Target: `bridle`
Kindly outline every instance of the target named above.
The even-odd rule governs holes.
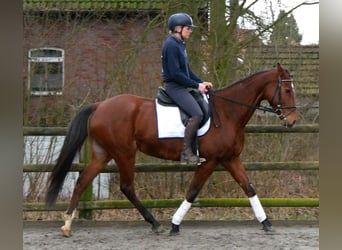
[[[218,97],[224,100],[253,109],[261,110],[262,111],[276,114],[280,120],[285,120],[285,121],[287,125],[287,117],[296,110],[296,106],[283,106],[282,103],[282,96],[281,91],[282,83],[285,82],[291,82],[291,86],[293,90],[294,89],[293,84],[293,79],[283,79],[282,80],[280,76],[278,76],[278,83],[271,101],[272,104],[274,100],[277,95],[278,95],[278,104],[276,105],[276,109],[275,109],[258,104],[256,106],[240,102],[236,100],[218,95],[214,93],[215,92],[211,89],[208,90],[209,99],[209,103],[212,109],[220,120],[219,116],[218,111],[211,97]],[[286,109],[292,109],[291,112],[290,112],[285,115],[282,111]],[[215,124],[215,127],[219,127],[221,125],[219,124]],[[220,121],[218,122],[221,123]]]
[[[281,100],[282,100],[281,87],[283,82],[291,82],[291,86],[293,90],[294,89],[293,84],[293,79],[281,79],[280,75],[279,77],[278,75],[278,82],[277,87],[271,101],[272,104],[275,97],[277,94],[278,92],[278,103],[275,110],[272,109],[273,112],[271,113],[275,113],[277,114],[279,119],[282,120],[287,120],[287,116],[288,116],[296,110],[296,106],[283,106]],[[284,109],[292,109],[288,114],[284,115],[283,112]]]

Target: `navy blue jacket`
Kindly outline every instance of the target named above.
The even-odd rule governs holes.
[[[164,82],[174,82],[183,86],[187,88],[193,88],[198,89],[199,83],[204,82],[196,74],[192,72],[189,66],[186,50],[186,46],[184,41],[179,40],[173,36],[169,36],[165,41],[163,46],[162,53],[162,77]]]

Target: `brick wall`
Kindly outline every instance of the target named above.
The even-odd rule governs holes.
[[[65,89],[64,94],[69,97],[78,98],[91,95],[92,101],[101,99],[124,92],[139,93],[145,91],[147,96],[152,95],[150,83],[154,86],[159,85],[161,80],[160,69],[160,58],[162,42],[167,33],[157,29],[146,30],[148,20],[140,19],[130,19],[86,18],[82,20],[54,20],[56,19],[26,21],[24,28],[24,81],[27,82],[27,55],[29,49],[41,47],[57,47],[65,50]]]

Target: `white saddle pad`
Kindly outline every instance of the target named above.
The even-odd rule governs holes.
[[[157,119],[157,126],[158,138],[183,138],[184,136],[185,127],[182,122],[180,112],[178,107],[163,106],[157,103],[157,99],[155,100]],[[200,136],[204,135],[208,131],[210,124],[210,117],[207,122],[198,130],[197,135]],[[205,100],[208,102],[206,96],[204,95]]]

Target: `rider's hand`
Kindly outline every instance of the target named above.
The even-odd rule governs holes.
[[[200,83],[198,89],[200,92],[204,94],[208,92],[208,88],[209,89],[213,86],[211,82],[202,82],[204,83]]]

